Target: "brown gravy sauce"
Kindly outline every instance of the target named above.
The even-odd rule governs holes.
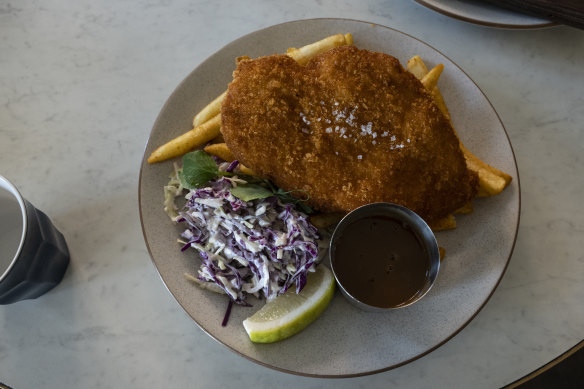
[[[355,221],[346,227],[343,233],[338,239],[334,248],[333,265],[338,279],[345,290],[354,297],[364,303],[372,306],[384,308],[395,307],[408,303],[424,286],[429,273],[430,264],[426,250],[414,232],[402,222],[386,216],[370,216]]]

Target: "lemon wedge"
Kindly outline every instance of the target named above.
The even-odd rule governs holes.
[[[285,339],[301,331],[316,319],[326,308],[334,295],[335,281],[331,271],[325,265],[317,266],[316,271],[308,274],[306,285],[298,295],[293,287],[281,295],[267,303],[257,312],[243,321],[243,325],[253,343],[271,343]]]

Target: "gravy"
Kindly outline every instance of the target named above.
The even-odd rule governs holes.
[[[337,278],[347,292],[360,301],[369,305],[384,308],[396,307],[406,304],[422,290],[428,277],[430,266],[427,252],[417,236],[409,227],[402,222],[386,216],[370,216],[355,221],[347,226],[345,230],[336,243],[332,260]]]

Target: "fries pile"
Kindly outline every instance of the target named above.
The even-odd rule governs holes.
[[[205,144],[204,151],[229,162],[234,161],[234,156],[227,146],[223,141],[221,133],[221,105],[226,95],[226,90],[194,116],[192,129],[156,149],[148,158],[149,163],[159,162],[182,155]],[[465,157],[468,168],[477,173],[479,180],[479,186],[477,197],[486,197],[498,194],[511,182],[511,176],[485,163],[467,149],[461,142],[460,147]],[[407,70],[416,76],[430,93],[435,103],[445,116],[450,120],[450,114],[439,89],[437,84],[444,67],[442,63],[429,70],[421,58],[416,55],[407,61]],[[311,44],[298,48],[289,48],[285,53],[301,65],[305,65],[312,58],[335,47],[353,44],[352,34],[336,34]],[[336,223],[342,218],[342,214],[318,214],[311,217],[311,222],[317,227],[325,227]],[[445,218],[431,223],[431,228],[435,231],[456,228],[456,220],[453,214]],[[471,202],[456,211],[455,214],[467,214],[473,211]],[[241,173],[255,175],[252,170],[240,164]]]
[[[459,141],[461,149],[464,155],[469,170],[476,172],[479,180],[479,186],[477,197],[486,197],[498,194],[511,182],[511,176],[485,163],[472,153]],[[408,60],[407,70],[416,76],[430,93],[436,104],[445,116],[450,120],[450,114],[437,85],[438,80],[444,68],[441,63],[429,71],[421,58],[417,55]],[[431,224],[432,229],[436,231],[456,228],[456,221],[454,215],[450,215]],[[469,203],[454,213],[467,214],[472,212],[472,204]]]
[[[148,158],[148,163],[154,163],[163,161],[183,154],[208,142],[212,141],[220,136],[221,116],[220,117],[221,104],[227,92],[225,91],[194,116],[192,130],[172,140],[156,149]],[[353,45],[352,34],[337,34],[311,44],[298,48],[289,48],[286,54],[303,66],[312,58],[335,47],[346,45]],[[210,154],[215,155],[227,161],[233,160],[232,154],[224,143],[218,143],[221,144],[204,150]],[[232,158],[231,159],[223,158],[224,155]]]

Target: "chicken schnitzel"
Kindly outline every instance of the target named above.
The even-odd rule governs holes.
[[[342,46],[323,53],[302,66],[286,55],[275,55],[239,61],[221,108],[221,131],[228,147],[239,161],[285,190],[304,190],[310,195],[309,204],[319,210],[331,212],[348,212],[364,204],[376,202],[393,202],[410,208],[427,221],[434,221],[450,214],[475,196],[477,188],[477,175],[468,169],[456,135],[449,121],[440,111],[427,91],[415,76],[403,69],[398,60],[390,55],[358,49],[353,46]]]

